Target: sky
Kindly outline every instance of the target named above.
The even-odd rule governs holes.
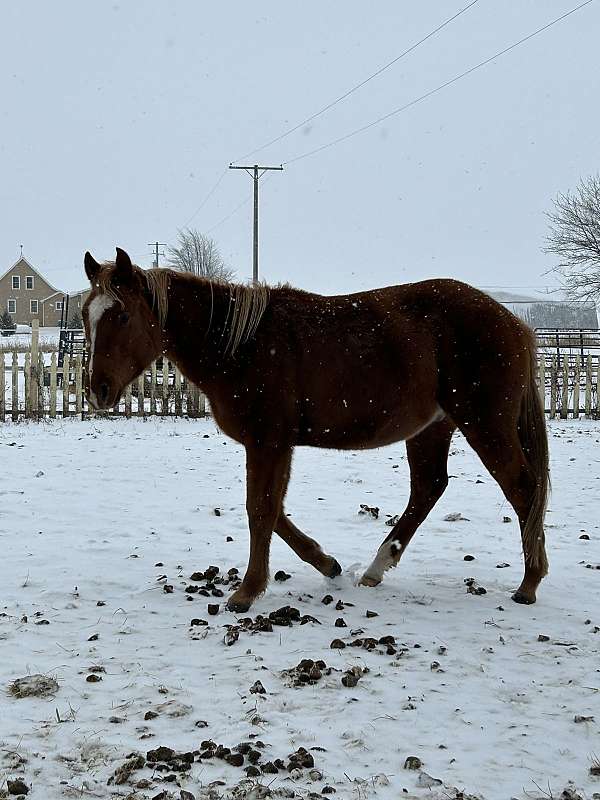
[[[252,274],[252,180],[243,171],[226,171],[228,165],[311,115],[386,64],[467,4],[469,0],[422,0],[417,3],[308,0],[302,3],[127,0],[123,2],[92,0],[23,0],[3,6],[0,52],[0,272],[6,270],[22,253],[55,285],[68,291],[85,286],[82,259],[87,248],[100,260],[113,258],[115,245],[125,248],[140,266],[152,265],[151,241],[174,243],[178,230],[188,225],[212,236],[241,281]],[[597,37],[600,26],[600,0],[596,1],[501,58],[376,127],[262,178],[260,201],[260,276],[270,282],[286,281],[315,292],[336,293],[442,276],[455,277],[482,287],[502,287],[526,294],[557,284],[543,246],[553,196],[574,188],[582,177],[598,172],[600,76]],[[506,47],[576,5],[578,0],[480,0],[431,39],[313,122],[247,160],[272,165],[288,161],[390,112]]]

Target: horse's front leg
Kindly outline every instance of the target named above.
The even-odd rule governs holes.
[[[235,612],[246,612],[252,604],[256,597],[264,592],[268,581],[269,551],[271,537],[282,506],[283,496],[292,450],[284,446],[264,446],[248,445],[246,449],[247,489],[247,499],[246,504],[250,533],[250,551],[248,567],[241,586],[228,600],[228,609]]]

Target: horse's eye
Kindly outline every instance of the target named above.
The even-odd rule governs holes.
[[[119,323],[123,326],[124,326],[129,322],[130,314],[126,312],[122,312],[119,316]]]

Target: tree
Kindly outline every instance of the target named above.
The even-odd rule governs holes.
[[[72,314],[69,320],[67,327],[70,329],[83,329],[84,326],[82,317],[80,312],[77,308]]]
[[[596,311],[593,303],[577,302],[540,302],[534,303],[523,311],[522,318],[533,328],[561,328],[565,329],[598,328],[598,321]]]
[[[5,330],[16,330],[16,324],[6,308],[0,316],[0,329]]]
[[[600,174],[581,180],[575,192],[558,195],[554,202],[554,209],[547,214],[550,225],[550,231],[547,237],[545,251],[558,257],[560,262],[553,268],[562,278],[563,285],[569,298],[574,299],[600,302]]]
[[[214,240],[190,228],[179,231],[177,245],[168,247],[167,259],[169,266],[177,270],[191,273],[198,276],[218,279],[227,281],[233,279],[234,273],[226,264]]]

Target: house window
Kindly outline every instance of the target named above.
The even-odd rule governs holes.
[[[34,288],[34,276],[26,276],[26,289],[29,290],[33,290]]]
[[[30,303],[30,312],[33,314],[38,314],[38,300],[31,300]]]
[[[8,313],[12,314],[16,314],[17,308],[16,300],[14,299],[9,299],[8,301],[7,310],[8,308]]]
[[[18,290],[21,288],[20,283],[20,276],[18,276],[14,275],[13,277],[12,275],[12,288],[13,290],[17,289]]]
[[[55,310],[60,311],[64,310],[63,309],[64,301],[56,301],[55,304]]]

